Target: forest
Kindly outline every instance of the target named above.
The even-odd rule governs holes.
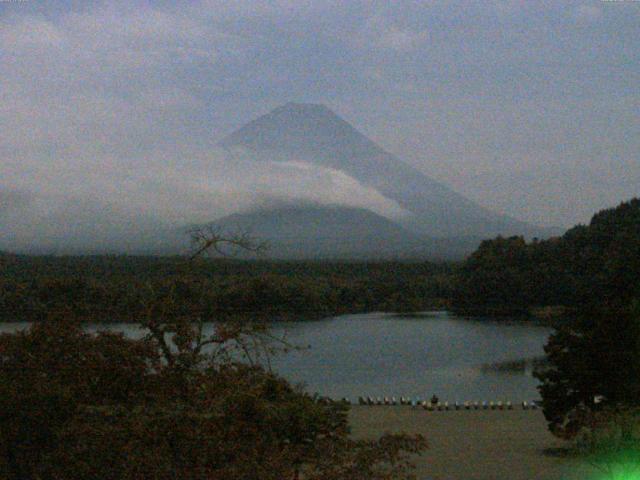
[[[588,225],[579,225],[570,229],[562,237],[526,242],[522,237],[498,238],[484,241],[480,246],[464,263],[456,273],[454,294],[451,300],[455,311],[473,314],[508,315],[528,315],[534,308],[547,307],[556,307],[567,312],[575,311],[578,307],[595,301],[601,304],[610,303],[628,304],[640,294],[640,199],[633,199],[614,208],[603,210],[595,214]]]
[[[200,258],[102,255],[98,256],[31,256],[0,254],[0,321],[29,321],[41,319],[53,311],[67,311],[86,321],[117,322],[138,322],[151,300],[159,296],[171,299],[173,307],[205,319],[249,315],[269,319],[309,320],[341,314],[380,311],[409,312],[445,308],[468,315],[517,316],[539,319],[549,312],[556,318],[595,298],[602,302],[613,301],[627,304],[640,293],[640,199],[634,199],[595,214],[589,224],[573,227],[560,237],[527,242],[523,237],[500,237],[483,241],[476,251],[463,262],[436,263],[425,261],[383,261],[377,262],[244,260],[229,258]]]
[[[416,311],[446,307],[452,291],[452,265],[424,262],[414,263],[392,262],[278,262],[266,260],[246,260],[197,258],[191,261],[181,257],[90,256],[84,257],[24,256],[3,254],[0,258],[0,319],[4,321],[29,321],[41,319],[53,311],[67,311],[86,321],[117,322],[139,321],[151,299],[161,296],[170,297],[174,307],[210,320],[243,315],[259,316],[264,319],[315,319],[339,314],[375,311]]]

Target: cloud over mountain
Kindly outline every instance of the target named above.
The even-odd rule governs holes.
[[[7,226],[31,217],[46,223],[48,213],[79,201],[111,206],[104,212],[136,212],[155,225],[177,224],[184,218],[199,220],[212,208],[224,215],[265,201],[263,194],[299,178],[314,190],[312,201],[323,201],[325,195],[339,195],[382,212],[402,212],[376,189],[322,168],[306,173],[271,166],[263,172],[265,188],[247,195],[231,185],[213,188],[200,182],[201,162],[217,162],[216,142],[250,119],[292,99],[328,104],[375,141],[416,169],[486,207],[536,223],[569,225],[589,219],[591,212],[637,193],[638,165],[638,22],[640,11],[634,2],[607,2],[587,6],[573,2],[472,1],[468,2],[391,4],[387,2],[229,2],[210,0],[189,2],[83,1],[56,0],[45,2],[0,2],[0,192],[0,240],[7,237]],[[241,183],[247,172],[230,173],[229,182]],[[35,223],[20,238],[38,237]]]
[[[166,229],[177,228],[188,224],[208,222],[229,214],[283,204],[299,203],[316,204],[337,204],[365,208],[391,218],[401,217],[405,212],[398,204],[342,172],[329,168],[300,162],[282,161],[257,162],[249,157],[232,159],[223,150],[214,150],[186,158],[182,152],[157,152],[153,155],[130,158],[111,158],[101,164],[94,164],[95,158],[80,157],[63,165],[33,164],[31,168],[39,170],[36,177],[14,177],[12,182],[0,181],[0,248],[23,250],[32,248],[55,251],[81,251],[83,246],[92,251],[118,250],[135,246],[136,240],[144,237],[146,243]]]

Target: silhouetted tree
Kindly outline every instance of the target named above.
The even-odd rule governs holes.
[[[543,409],[551,431],[560,437],[572,438],[584,427],[588,425],[593,413],[608,408],[623,408],[640,406],[640,302],[634,301],[631,305],[619,304],[601,305],[594,301],[585,306],[573,321],[562,323],[551,336],[545,348],[550,365],[535,374],[543,382],[539,388],[543,399]]]
[[[372,441],[351,440],[347,420],[348,405],[340,402],[320,402],[262,367],[256,356],[270,353],[269,331],[262,324],[244,321],[214,323],[205,334],[203,318],[177,298],[186,294],[175,284],[161,291],[149,288],[139,309],[147,335],[138,340],[111,333],[87,334],[70,312],[61,312],[20,332],[0,335],[0,478],[10,480],[63,479],[130,480],[143,478],[195,480],[224,479],[371,479],[412,478],[409,457],[426,447],[421,436],[387,435]]]
[[[574,310],[572,316],[557,327],[545,348],[549,361],[549,368],[536,373],[542,383],[540,390],[544,405],[544,412],[552,432],[560,436],[571,438],[588,425],[593,414],[603,409],[629,408],[640,406],[640,281],[640,200],[636,199],[609,210],[605,210],[595,215],[588,227],[577,227],[564,234],[560,250],[571,274],[574,287]]]

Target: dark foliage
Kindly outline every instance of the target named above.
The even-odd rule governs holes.
[[[147,322],[150,334],[142,340],[125,339],[121,334],[88,334],[65,317],[35,324],[26,332],[0,335],[0,477],[9,480],[62,479],[128,480],[141,478],[198,480],[223,479],[373,479],[412,478],[409,457],[425,447],[423,438],[391,434],[374,441],[354,441],[349,438],[345,403],[321,403],[261,368],[205,352],[204,345],[231,346],[244,335],[252,335],[251,328],[229,329],[221,324],[210,338],[203,337],[197,324],[177,319],[168,323]],[[170,339],[175,348],[164,349]]]
[[[615,208],[602,211],[594,215],[589,225],[572,228],[560,238],[526,243],[521,237],[499,238],[484,242],[461,268],[453,301],[455,308],[469,312],[499,314],[527,314],[536,306],[563,306],[565,313],[545,348],[549,362],[537,371],[544,409],[551,431],[561,437],[572,438],[589,425],[593,415],[604,409],[632,408],[640,405],[640,199],[634,199]]]
[[[601,211],[594,216],[588,226],[577,226],[566,232],[562,237],[526,243],[522,237],[500,238],[485,241],[462,266],[457,279],[453,305],[458,310],[476,313],[507,314],[526,314],[534,306],[562,305],[571,310],[576,310],[595,301],[599,304],[616,303],[628,304],[631,300],[640,297],[640,199],[634,199],[615,208]]]
[[[45,257],[9,256],[0,258],[0,321],[41,320],[48,312],[66,309],[87,321],[139,321],[149,300],[155,296],[171,294],[184,311],[205,318],[218,318],[222,316],[255,315],[271,318],[287,316],[294,319],[317,318],[337,314],[370,311],[415,311],[444,306],[451,290],[450,266],[425,263],[286,262],[246,261],[223,259],[197,259],[191,263],[182,258],[129,257],[109,256],[87,257]]]
[[[198,480],[302,479],[332,480],[363,479],[382,480],[414,478],[409,458],[427,447],[422,436],[386,435],[377,440],[357,441],[349,437],[346,402],[321,402],[261,366],[255,358],[274,351],[266,324],[257,321],[217,319],[210,333],[204,334],[205,313],[215,314],[208,291],[209,265],[179,262],[170,266],[179,270],[167,284],[143,269],[138,272],[145,278],[139,285],[130,270],[115,283],[93,289],[79,274],[78,265],[85,259],[72,259],[71,263],[34,260],[35,267],[62,267],[62,279],[54,279],[41,293],[46,302],[31,306],[34,313],[50,310],[45,321],[35,323],[26,331],[0,335],[0,478],[11,480],[61,479],[131,480],[140,478]],[[130,307],[132,316],[149,334],[138,340],[111,333],[86,334],[77,318],[110,319],[111,312]],[[226,237],[204,232],[195,257],[229,242],[246,250],[254,244],[245,237]],[[266,305],[279,305],[270,285],[252,277],[258,300]],[[19,278],[24,269],[24,258],[2,257],[3,267]],[[12,289],[17,299],[35,299],[19,289],[32,289],[28,275]],[[245,296],[242,309],[261,308]],[[137,264],[116,259],[127,270]],[[109,302],[119,302],[115,310],[105,309]],[[88,266],[95,267],[95,259],[89,259]],[[101,258],[97,261],[109,263],[112,259]]]
[[[578,434],[582,428],[588,426],[593,414],[604,409],[640,407],[640,302],[634,301],[630,305],[620,304],[590,305],[581,309],[574,318],[557,327],[545,348],[549,361],[547,366],[535,374],[543,382],[539,388],[543,399],[543,409],[551,431],[560,437],[571,438]]]
[[[558,260],[563,262],[572,287],[571,305],[573,313],[557,326],[545,348],[550,365],[536,374],[542,382],[540,389],[543,398],[544,412],[552,432],[562,437],[573,438],[584,428],[588,428],[593,417],[597,412],[640,407],[640,200],[633,200],[613,209],[596,214],[588,227],[577,227],[569,231],[559,242],[562,255]]]

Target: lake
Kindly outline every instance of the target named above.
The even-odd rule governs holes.
[[[510,400],[516,402],[540,398],[536,389],[537,381],[531,375],[530,368],[523,371],[489,370],[482,365],[543,356],[543,347],[550,332],[550,328],[526,323],[459,317],[447,312],[428,312],[420,315],[399,316],[385,313],[375,313],[341,316],[318,321],[300,322],[273,322],[273,329],[276,334],[285,334],[289,342],[309,348],[272,359],[272,368],[294,383],[304,383],[308,391],[335,398],[348,397],[354,401],[359,396],[392,396],[429,397],[435,393],[443,400],[454,401]],[[117,324],[108,326],[109,329],[124,331],[132,337],[141,335],[136,325]],[[11,331],[27,326],[22,323],[0,324],[0,331]],[[89,329],[107,328],[93,325]]]

